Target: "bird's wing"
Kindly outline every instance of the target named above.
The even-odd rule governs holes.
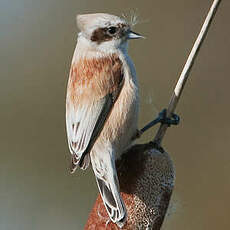
[[[113,56],[109,58],[85,59],[80,60],[72,65],[67,89],[66,112],[66,123],[69,148],[72,155],[72,172],[76,169],[78,164],[83,170],[89,165],[90,159],[88,155],[94,143],[99,135],[110,112],[119,94],[123,84],[123,73],[122,64],[119,58]]]

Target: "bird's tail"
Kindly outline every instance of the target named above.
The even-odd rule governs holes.
[[[122,227],[124,224],[126,220],[126,211],[125,206],[118,190],[116,186],[114,186],[114,181],[109,183],[108,183],[103,180],[96,177],[97,184],[99,188],[100,193],[104,204],[111,220],[115,223],[120,227]]]
[[[97,183],[102,199],[108,214],[111,220],[115,223],[121,228],[125,223],[127,215],[125,206],[120,194],[119,188],[119,184],[116,170],[114,160],[110,158],[110,162],[106,161],[106,172],[102,173],[101,175],[100,170],[100,169],[95,168],[95,166],[93,163],[93,168],[95,175]]]

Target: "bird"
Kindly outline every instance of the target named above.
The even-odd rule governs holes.
[[[73,55],[67,87],[66,104],[66,128],[68,144],[71,155],[71,170],[72,174],[78,167],[84,170],[91,164],[101,196],[104,205],[111,221],[121,228],[125,224],[127,217],[127,211],[121,196],[120,191],[118,177],[115,163],[121,156],[132,144],[134,139],[139,133],[137,126],[139,110],[139,90],[136,71],[133,63],[128,54],[128,40],[143,38],[140,34],[136,33],[131,30],[132,25],[125,18],[105,13],[94,13],[77,15],[76,19],[79,30],[76,47]]]

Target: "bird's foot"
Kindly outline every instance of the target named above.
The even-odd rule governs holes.
[[[158,118],[157,119],[159,118],[159,122],[162,124],[166,124],[170,127],[172,125],[178,125],[180,121],[180,117],[176,114],[173,113],[170,119],[169,117],[168,119],[167,114],[167,109],[163,109],[159,114]]]
[[[159,123],[163,124],[167,124],[170,128],[171,125],[178,125],[180,121],[180,117],[178,115],[174,114],[172,114],[171,118],[167,117],[167,111],[168,110],[164,109],[159,113],[158,117],[149,123],[143,128],[139,131],[141,134],[150,128]]]

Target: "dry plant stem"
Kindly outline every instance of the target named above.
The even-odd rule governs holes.
[[[181,74],[171,97],[169,105],[167,109],[167,117],[170,118],[174,112],[177,105],[183,89],[188,78],[190,72],[200,48],[202,43],[204,40],[209,28],[213,18],[214,18],[216,12],[221,0],[214,0],[203,25],[199,34],[196,40],[189,56],[185,64]],[[154,139],[154,142],[159,146],[160,146],[164,136],[169,125],[165,124],[161,124],[156,135]]]

